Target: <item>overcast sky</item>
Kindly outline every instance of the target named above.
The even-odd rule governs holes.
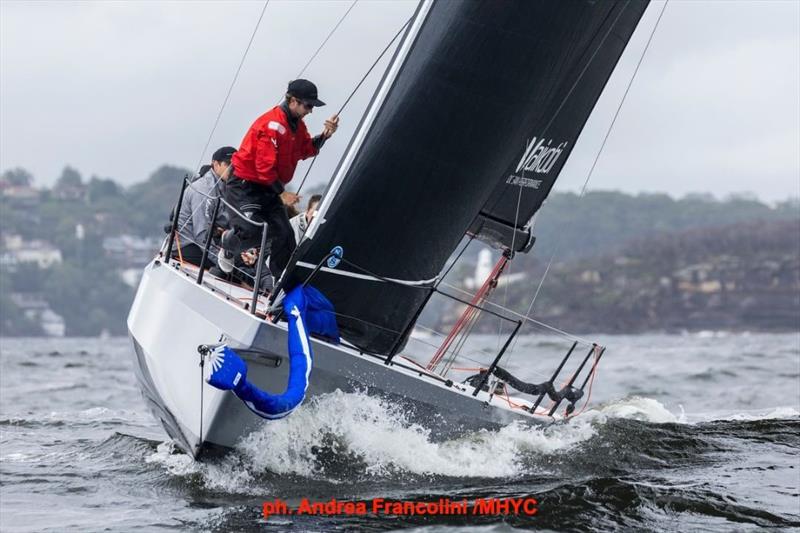
[[[157,166],[166,163],[194,168],[219,146],[238,144],[251,121],[276,102],[352,1],[293,2],[271,1],[208,151],[201,153],[264,3],[258,2],[0,2],[0,7],[0,169],[22,166],[33,172],[39,185],[51,185],[67,163],[87,176],[111,177],[127,185],[144,180]],[[751,192],[768,201],[800,196],[800,1],[670,1],[589,184],[590,189],[659,192],[680,196],[690,192],[710,192],[721,198],[733,193]],[[328,107],[316,110],[307,121],[312,132],[318,132],[324,119],[341,104],[374,59],[416,7],[414,2],[382,2],[361,0],[303,76],[316,82]],[[585,178],[662,5],[655,1],[647,12],[564,171],[555,190],[578,190]],[[313,169],[311,180],[319,183],[329,178],[385,66],[383,61],[344,112],[339,132],[328,144]]]

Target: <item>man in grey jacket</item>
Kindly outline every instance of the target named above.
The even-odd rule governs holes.
[[[314,194],[309,200],[306,211],[298,214],[290,219],[290,224],[294,233],[295,238],[295,242],[299,244],[303,236],[315,214],[322,197],[320,194]]]
[[[199,176],[187,186],[178,218],[178,231],[179,245],[173,253],[173,257],[182,257],[184,261],[197,265],[201,262],[203,248],[206,240],[209,224],[213,211],[215,200],[222,192],[229,175],[232,155],[236,152],[235,148],[227,146],[218,149],[213,153],[211,165],[202,167]],[[214,259],[217,253],[208,253],[208,260]],[[221,220],[216,224],[221,226]],[[208,266],[213,264],[210,260]]]

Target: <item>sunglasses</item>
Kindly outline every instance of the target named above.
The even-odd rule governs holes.
[[[314,105],[302,100],[298,98],[295,98],[295,100],[306,108],[310,110],[314,109]]]

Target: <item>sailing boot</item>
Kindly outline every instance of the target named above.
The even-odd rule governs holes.
[[[240,251],[241,245],[241,241],[236,234],[234,229],[229,229],[224,231],[221,237],[221,246],[218,254],[217,263],[219,267],[223,272],[228,273],[232,272],[234,268],[234,263],[236,255]]]

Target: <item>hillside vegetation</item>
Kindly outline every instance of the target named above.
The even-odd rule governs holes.
[[[787,328],[797,324],[797,258],[800,251],[797,222],[800,211],[797,200],[771,206],[745,196],[721,201],[704,195],[675,199],[663,194],[632,195],[599,190],[580,198],[574,193],[555,193],[547,200],[535,227],[537,242],[532,253],[516,257],[512,270],[529,274],[511,293],[510,307],[524,311],[547,260],[557,250],[555,269],[551,271],[536,307],[540,317],[583,330],[626,331],[643,329],[723,327],[757,329]],[[18,235],[25,241],[41,240],[61,251],[63,262],[41,270],[33,266],[13,270],[0,268],[0,335],[38,334],[39,327],[25,318],[9,296],[13,293],[35,294],[45,299],[53,310],[65,318],[67,335],[95,335],[104,330],[116,334],[125,334],[125,318],[135,290],[120,279],[121,270],[139,268],[149,259],[148,254],[127,259],[128,265],[112,260],[102,246],[103,239],[123,235],[161,239],[167,216],[178,195],[181,178],[190,171],[165,164],[139,184],[124,188],[110,178],[85,178],[67,166],[53,188],[36,188],[34,178],[23,169],[6,170],[1,179],[0,212],[3,236]],[[457,272],[472,271],[477,247],[472,247]],[[441,309],[442,321],[452,320],[453,309]]]

